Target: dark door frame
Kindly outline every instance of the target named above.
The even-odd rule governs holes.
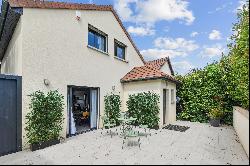
[[[67,120],[68,120],[67,124],[69,128],[67,132],[70,132],[66,134],[68,135],[66,136],[70,137],[72,136],[71,133],[71,117],[72,101],[72,91],[73,93],[72,89],[75,88],[89,89],[89,90],[93,89],[97,90],[97,109],[98,107],[97,114],[98,112],[97,119],[97,128],[96,128],[97,130],[100,122],[100,117],[99,119],[100,115],[100,88],[98,87],[79,86],[73,85],[68,85],[67,88],[67,114],[68,112],[67,116]],[[89,102],[91,102],[91,94],[90,93],[90,98]],[[90,119],[90,125],[91,123],[91,117]],[[91,103],[90,104],[90,110],[91,108]]]
[[[167,124],[166,123],[166,115],[167,101],[166,102],[167,96],[166,97],[167,94],[167,90],[165,89],[163,89],[163,125]]]

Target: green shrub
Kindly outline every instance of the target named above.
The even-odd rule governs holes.
[[[121,102],[120,95],[118,95],[111,93],[112,94],[107,94],[109,95],[104,96],[105,108],[105,113],[107,116],[111,121],[115,121],[118,126],[119,124],[119,123],[118,119],[120,115],[121,107]]]
[[[134,95],[129,95],[129,100],[128,98],[127,104],[128,112],[129,116],[137,118],[137,119],[135,122],[136,125],[147,125],[151,128],[156,127],[158,126],[159,118],[158,113],[159,115],[159,98],[160,98],[158,94],[150,92],[142,92],[144,93],[132,94]]]
[[[181,120],[188,120],[194,122],[198,121],[202,123],[206,123],[210,120],[208,114],[211,109],[217,108],[221,111],[225,112],[222,122],[228,124],[232,124],[232,107],[233,103],[226,92],[226,87],[222,79],[221,79],[223,75],[223,71],[218,67],[218,63],[214,63],[207,66],[201,70],[195,70],[191,73],[184,76],[178,76],[178,78],[182,83],[178,88],[177,92],[177,96],[181,98],[183,105],[182,105],[184,112],[178,113],[177,118]]]
[[[183,83],[178,87],[177,96],[181,98],[182,107],[184,111],[180,113],[178,113],[177,118],[181,120],[185,120],[203,122],[208,122],[209,118],[209,111],[215,108],[224,113],[222,117],[222,122],[231,125],[233,121],[233,110],[232,106],[240,106],[249,109],[249,15],[248,2],[238,14],[238,20],[240,21],[233,26],[234,35],[230,38],[234,41],[229,46],[229,54],[226,56],[223,55],[220,61],[206,66],[204,69],[200,69],[194,70],[184,76],[176,76]]]
[[[243,5],[243,10],[240,10],[237,15],[238,15],[238,21],[235,25],[234,23],[233,30],[235,33],[231,36],[232,42],[228,47],[229,49],[229,55],[227,63],[228,68],[229,68],[227,77],[228,87],[227,85],[228,91],[228,92],[234,101],[237,102],[237,105],[243,107],[247,109],[249,109],[249,1],[247,1],[247,5]]]
[[[31,110],[26,116],[27,121],[26,123],[27,127],[24,129],[28,132],[27,133],[28,142],[31,144],[39,143],[59,138],[59,134],[62,129],[63,117],[63,107],[64,105],[63,100],[63,96],[57,91],[51,91],[47,93],[47,95],[40,91],[37,91],[28,96],[32,97],[31,98],[31,102],[29,106]]]
[[[209,115],[208,116],[213,119],[215,119],[219,118],[219,119],[223,116],[223,112],[221,111],[219,111],[221,110],[216,108],[214,109],[213,109],[209,111]]]

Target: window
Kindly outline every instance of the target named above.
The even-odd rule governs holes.
[[[119,57],[117,58],[121,59],[125,60],[125,50],[126,46],[122,43],[116,40],[115,39],[114,45],[115,43],[114,47],[115,51],[114,49],[115,57]]]
[[[174,104],[175,102],[175,100],[174,89],[171,89],[171,104]]]
[[[100,50],[104,52],[107,52],[107,35],[106,35],[103,33],[99,31],[95,28],[91,27],[89,27],[88,32],[88,45],[95,48]]]

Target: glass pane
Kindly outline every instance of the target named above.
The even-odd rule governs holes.
[[[104,37],[100,35],[96,35],[96,48],[101,50],[105,52],[106,52],[105,47],[105,37]]]
[[[116,56],[122,59],[125,59],[125,55],[124,57],[125,53],[125,49],[126,48],[117,46],[116,49],[117,49],[116,52],[117,55]]]
[[[88,34],[88,45],[95,47],[95,36],[93,32],[89,31]]]

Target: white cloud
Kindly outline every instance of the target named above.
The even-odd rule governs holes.
[[[161,38],[157,38],[154,42],[154,45],[159,48],[175,50],[185,52],[191,52],[195,50],[199,47],[195,42],[196,41],[191,40],[187,40],[183,38],[175,38],[177,39],[169,38],[165,38],[159,37]]]
[[[156,30],[154,30],[149,27],[145,27],[139,26],[140,27],[129,26],[127,30],[128,30],[128,32],[134,35],[139,36],[143,36],[154,35],[155,31]]]
[[[115,0],[114,7],[123,21],[130,21],[134,20],[132,18],[133,12],[129,5],[130,3],[134,3],[138,1],[136,0],[117,0],[116,2]]]
[[[207,57],[212,58],[217,56],[221,56],[222,52],[225,52],[225,48],[221,45],[219,44],[215,44],[217,45],[209,46],[211,47],[205,46],[203,47],[203,51],[199,54],[203,57]]]
[[[158,59],[162,58],[167,57],[173,58],[179,56],[186,56],[187,54],[185,52],[173,50],[170,50],[155,48],[151,49],[149,49],[140,51],[141,53],[144,57],[146,61]]]
[[[194,37],[198,35],[200,34],[197,32],[193,32],[189,35],[192,37]]]
[[[184,60],[185,61],[173,62],[172,63],[173,67],[175,71],[179,74],[185,75],[183,74],[185,74],[192,69],[196,67],[195,66],[189,62]]]
[[[168,38],[158,37],[154,42],[154,44],[155,48],[144,50],[141,51],[142,55],[144,56],[146,60],[152,60],[161,58],[169,56],[170,58],[181,57],[179,56],[184,57],[186,56],[195,50],[199,48],[199,47],[195,42],[191,40],[187,40],[183,38],[178,38],[174,39],[172,38]]]
[[[212,31],[209,35],[209,39],[212,40],[220,40],[221,39],[221,35],[220,31],[216,30],[212,30]]]
[[[188,4],[190,4],[186,1],[176,0],[116,0],[114,6],[118,13],[124,21],[128,21],[138,23],[149,23],[153,24],[158,21],[167,21],[178,20],[182,20],[186,22],[186,24],[191,24],[195,19],[192,12],[188,8]],[[132,10],[132,5],[136,6]]]

